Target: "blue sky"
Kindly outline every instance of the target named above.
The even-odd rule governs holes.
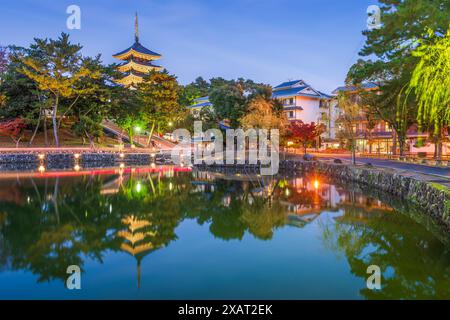
[[[314,87],[328,93],[343,83],[348,69],[358,57],[357,53],[364,43],[361,31],[366,28],[367,6],[377,4],[377,0],[120,0],[22,0],[8,1],[2,0],[0,4],[0,45],[14,44],[26,46],[32,42],[34,37],[55,37],[62,31],[70,33],[73,41],[84,45],[83,53],[89,55],[102,54],[105,64],[116,61],[110,56],[132,45],[134,38],[134,12],[139,12],[141,44],[163,55],[159,63],[178,76],[180,83],[187,84],[200,75],[207,79],[220,76],[228,79],[242,77],[274,85],[290,79],[303,79]],[[82,15],[81,30],[67,30],[66,25],[66,8],[73,3],[80,6]]]

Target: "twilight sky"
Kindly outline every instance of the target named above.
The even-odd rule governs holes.
[[[290,79],[302,79],[317,89],[329,93],[343,82],[348,69],[358,57],[357,53],[364,43],[361,31],[366,28],[367,6],[377,4],[377,0],[120,0],[1,0],[0,7],[0,45],[15,44],[27,47],[35,37],[56,37],[62,31],[69,32],[73,41],[84,45],[83,53],[87,55],[101,54],[105,63],[115,62],[111,55],[129,47],[134,39],[134,13],[138,10],[141,43],[148,48],[163,55],[162,59],[156,62],[178,76],[180,83],[187,84],[200,75],[207,79],[220,76],[228,79],[242,77],[274,85]],[[81,30],[68,30],[66,26],[66,9],[71,3],[81,7]]]

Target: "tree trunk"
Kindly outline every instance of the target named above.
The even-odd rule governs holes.
[[[352,148],[351,146],[352,154],[352,164],[355,165],[356,165],[356,145],[355,140],[352,140]]]
[[[45,147],[48,147],[48,138],[47,125],[47,121],[45,113],[44,115],[44,119],[43,123],[44,131],[44,139]]]
[[[155,122],[153,121],[151,129],[149,133],[149,137],[147,142],[147,146],[148,148],[151,142],[152,137],[155,126]]]
[[[39,128],[42,115],[42,109],[40,109],[39,114],[38,122],[32,136],[29,141],[28,145],[30,148],[32,144],[37,133],[38,129]]]
[[[52,120],[54,137],[55,139],[55,146],[58,147],[60,146],[59,141],[58,132],[57,113],[58,108],[59,98],[60,97],[56,96],[55,105],[54,103],[53,109]]]
[[[397,134],[398,141],[399,145],[399,156],[402,157],[404,156],[405,140],[406,140],[403,134]]]
[[[132,127],[129,131],[128,129],[128,133],[130,145],[131,148],[134,144],[133,139],[134,134],[133,136],[133,129]]]
[[[392,151],[392,155],[396,155],[397,153],[397,134],[395,130],[393,130],[392,133],[393,137],[392,135],[393,142]]]

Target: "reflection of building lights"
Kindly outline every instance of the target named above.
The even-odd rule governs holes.
[[[287,146],[292,146],[294,143],[295,142],[289,141],[287,142]]]
[[[288,197],[290,194],[290,192],[288,188],[287,189],[286,187],[285,192],[286,197]]]
[[[74,154],[74,158],[77,159],[79,159],[80,155],[81,154]]]
[[[38,157],[41,161],[42,160],[45,158],[45,155],[43,154],[39,154]]]
[[[151,153],[151,157],[154,158],[155,157],[155,153]]]
[[[112,213],[112,204],[110,204],[109,207],[109,212]]]
[[[43,173],[45,171],[45,167],[42,165],[40,165],[38,169],[39,172]]]
[[[316,180],[314,182],[314,188],[317,189],[319,188],[319,182],[320,181]]]
[[[120,163],[119,167],[122,169],[125,167],[124,163]]]
[[[173,185],[171,181],[169,184],[169,190],[172,190],[173,189]]]
[[[78,164],[74,166],[74,170],[77,171],[81,170],[80,169],[80,167]]]
[[[156,164],[155,163],[151,163],[151,167],[154,168],[156,167]]]
[[[138,193],[142,190],[142,186],[140,182],[137,182],[136,186],[136,190]]]
[[[126,157],[125,156],[124,153],[120,153],[119,157],[122,158]]]

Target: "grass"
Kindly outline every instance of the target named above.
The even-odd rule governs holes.
[[[89,147],[89,141],[86,139],[85,143],[83,143],[83,139],[75,135],[69,130],[65,129],[61,129],[59,132],[60,145],[63,147]],[[116,138],[112,138],[104,136],[97,142],[96,140],[95,147],[110,147],[119,144],[119,142]],[[36,136],[31,147],[46,147],[45,142],[44,133],[40,131]],[[0,136],[0,148],[15,148],[16,146],[14,142],[8,137]],[[19,147],[29,147],[29,142],[32,135],[32,131],[26,131],[23,138],[19,144]],[[48,147],[55,147],[54,139],[51,129],[48,132]]]

